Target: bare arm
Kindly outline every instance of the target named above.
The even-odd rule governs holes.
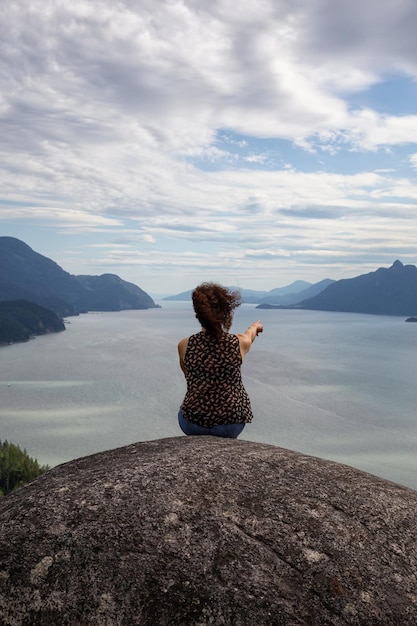
[[[183,372],[185,377],[187,375],[185,366],[184,362],[185,354],[187,348],[188,342],[188,337],[186,337],[181,340],[178,344],[178,349],[180,366]]]
[[[237,335],[239,340],[242,359],[242,361],[249,350],[252,344],[259,333],[263,332],[263,325],[258,319],[256,322],[252,323],[244,333],[238,333]]]

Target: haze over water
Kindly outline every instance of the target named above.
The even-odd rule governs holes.
[[[241,439],[263,442],[348,464],[417,489],[417,324],[405,324],[404,318],[306,311],[256,310],[252,305],[245,305],[236,311],[233,332],[243,331],[254,320],[260,318],[266,328],[252,347],[242,369],[246,388],[251,398],[255,419],[242,433]],[[175,418],[185,391],[185,381],[178,365],[177,346],[179,338],[200,330],[190,304],[162,302],[163,309],[90,314],[69,318],[66,332],[37,338],[31,342],[0,348],[0,440],[7,439],[23,447],[40,462],[53,465],[85,455],[134,442],[181,435]]]

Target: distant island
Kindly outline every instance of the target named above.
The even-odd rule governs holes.
[[[376,271],[353,278],[335,281],[315,296],[287,306],[277,306],[265,303],[255,308],[278,308],[363,313],[370,314],[400,316],[411,316],[417,314],[417,268],[413,265],[404,265],[397,259],[390,268],[380,268]]]
[[[16,238],[3,236],[0,239],[0,301],[24,300],[34,302],[49,309],[62,317],[92,311],[118,311],[130,309],[139,309],[160,308],[148,294],[135,284],[122,280],[119,276],[112,274],[104,274],[100,276],[71,275],[50,259],[32,250],[28,245]]]

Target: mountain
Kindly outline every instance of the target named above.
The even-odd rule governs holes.
[[[268,297],[271,297],[298,294],[311,286],[311,283],[303,280],[298,280],[286,286],[275,288],[266,293]]]
[[[272,305],[287,305],[296,304],[321,292],[328,286],[334,282],[332,279],[325,279],[314,284],[304,283],[309,286],[298,292],[287,292],[281,295],[276,292],[280,291],[275,289],[268,293],[268,295],[261,300],[260,304],[263,305],[267,304]],[[297,281],[299,284],[305,281]],[[271,296],[273,292],[276,294]]]
[[[0,301],[23,299],[32,301],[44,306],[61,315],[71,315],[91,310],[106,311],[115,311],[129,309],[144,309],[158,307],[149,295],[137,286],[111,274],[105,274],[101,276],[81,276],[71,275],[50,259],[32,250],[27,244],[13,237],[0,237]]]
[[[264,302],[290,304],[301,301],[303,298],[299,297],[302,292],[314,286],[310,283],[302,280],[298,280],[286,286],[275,288],[269,291],[260,291],[241,289],[242,299],[243,303],[249,303],[256,304]]]
[[[320,292],[333,282],[331,279],[326,279],[314,284],[300,280],[298,280],[286,286],[275,288],[269,291],[262,291],[233,287],[228,288],[238,290],[241,294],[243,303],[258,304],[266,303],[275,305],[282,304],[295,304]],[[165,297],[164,300],[175,301],[187,301],[191,299],[192,290],[188,290],[175,295]]]
[[[374,314],[410,316],[417,314],[417,268],[413,265],[404,265],[397,259],[390,268],[380,268],[373,272],[349,279],[343,279],[330,284],[324,291],[313,297],[302,301],[296,308],[311,310],[317,310],[350,312]]]
[[[260,291],[248,289],[242,289],[234,286],[230,286],[229,289],[236,290],[240,292],[242,298],[242,302],[247,303],[256,303],[261,302],[263,298],[267,296],[268,292],[264,291]],[[192,292],[193,290],[191,289],[178,294],[165,297],[164,300],[169,301],[187,301],[191,300]]]
[[[112,274],[104,274],[100,276],[79,275],[75,277],[79,285],[85,290],[85,294],[81,301],[84,306],[89,310],[100,311],[116,311],[130,309],[144,309],[158,307],[147,293],[134,284],[123,280],[119,276]]]
[[[22,300],[6,301],[0,302],[0,345],[29,340],[32,335],[41,335],[65,330],[65,326],[61,318],[55,313],[46,308],[35,303]]]
[[[181,292],[175,295],[170,295],[163,298],[166,301],[187,301],[191,300],[191,298],[192,290],[186,290],[188,291]]]

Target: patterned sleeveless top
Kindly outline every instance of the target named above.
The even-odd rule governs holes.
[[[223,333],[219,340],[210,338],[203,331],[189,337],[184,360],[186,371],[187,391],[181,408],[184,417],[192,423],[205,427],[211,427],[215,425],[252,422],[253,416],[250,401],[241,379],[241,365],[242,361],[239,340],[235,334]]]

